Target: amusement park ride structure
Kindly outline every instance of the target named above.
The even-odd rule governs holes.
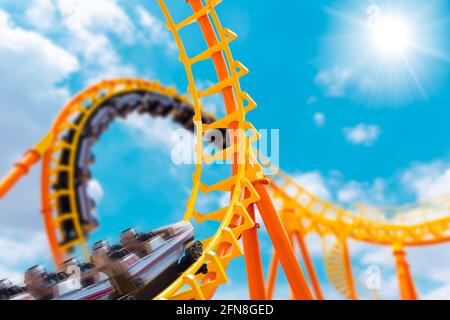
[[[79,247],[86,252],[85,243],[96,223],[86,223],[85,216],[91,208],[82,206],[78,188],[80,184],[77,157],[90,120],[116,98],[131,94],[160,97],[151,104],[148,100],[146,112],[153,116],[165,116],[196,133],[195,155],[200,160],[195,166],[191,196],[187,203],[184,219],[205,223],[209,221],[220,222],[213,237],[203,241],[204,254],[176,280],[158,295],[155,299],[211,299],[219,286],[227,282],[227,267],[233,259],[244,254],[250,298],[257,300],[272,299],[279,262],[284,270],[294,299],[325,299],[304,239],[308,234],[315,233],[324,238],[331,235],[335,240],[325,254],[326,269],[331,284],[348,299],[357,299],[347,239],[392,246],[397,270],[401,299],[418,299],[403,247],[439,244],[450,240],[450,204],[447,198],[404,209],[397,216],[407,216],[402,220],[366,214],[373,208],[362,208],[356,213],[338,207],[312,194],[282,172],[271,178],[265,176],[251,145],[260,138],[258,132],[246,118],[247,113],[255,108],[257,104],[240,87],[240,79],[249,72],[243,65],[233,58],[229,45],[237,36],[230,30],[222,27],[215,8],[221,0],[188,0],[193,13],[180,22],[174,22],[164,0],[157,0],[180,51],[180,59],[185,68],[189,85],[188,90],[191,99],[178,95],[174,89],[164,87],[157,83],[138,79],[122,79],[103,81],[81,92],[62,109],[50,131],[35,147],[28,151],[0,183],[0,200],[37,162],[42,161],[41,191],[42,211],[51,251],[56,265],[60,265],[75,247]],[[256,206],[261,216],[274,248],[267,284],[265,282],[258,237],[258,226],[255,222]],[[189,57],[179,31],[197,22],[208,46],[204,51],[193,57]],[[213,156],[206,155],[203,145],[205,132],[212,129],[230,130],[230,144]],[[195,210],[198,195],[218,192],[229,192],[229,204],[210,213],[202,213]],[[197,87],[192,67],[201,61],[212,61],[217,74],[217,83],[202,91]],[[202,182],[203,165],[216,160],[229,160],[229,177],[208,185]],[[224,101],[226,116],[216,119],[203,111],[201,102],[203,98],[221,93]],[[306,279],[295,253],[295,241],[299,246],[309,283]],[[203,274],[196,272],[206,263],[209,272]],[[64,187],[55,188],[63,175],[65,180]],[[141,98],[131,109],[144,105]],[[73,235],[67,236],[67,229],[74,230]],[[60,161],[65,153],[67,161]]]

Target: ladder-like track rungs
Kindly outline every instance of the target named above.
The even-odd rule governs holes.
[[[71,213],[67,214],[61,215],[53,219],[53,222],[55,226],[58,226],[65,222],[69,220],[74,220],[78,218],[75,214]]]

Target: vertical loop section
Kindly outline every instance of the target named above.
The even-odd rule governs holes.
[[[196,165],[193,190],[187,208],[186,219],[194,218],[199,222],[215,221],[220,222],[220,226],[214,236],[204,242],[206,248],[205,253],[198,262],[161,294],[158,299],[210,299],[219,285],[227,282],[226,270],[231,260],[241,255],[243,251],[238,241],[243,232],[254,227],[255,223],[247,210],[248,206],[259,200],[259,196],[251,183],[263,178],[259,165],[250,161],[250,145],[259,138],[258,133],[245,118],[246,113],[255,108],[256,104],[247,93],[241,91],[239,79],[248,73],[248,69],[233,58],[229,45],[237,36],[230,30],[222,27],[215,8],[222,1],[214,0],[206,0],[204,5],[200,0],[189,1],[194,12],[180,22],[175,22],[163,0],[157,0],[167,20],[167,26],[172,33],[180,51],[180,59],[185,68],[188,80],[188,90],[192,97],[195,111],[195,123],[197,134],[196,150],[197,158],[202,160]],[[179,32],[193,23],[198,23],[209,48],[190,58]],[[202,123],[199,116],[202,111],[202,99],[217,94],[223,94],[227,115],[209,124]],[[213,155],[204,154],[203,141],[205,133],[211,129],[223,130],[230,129],[232,138],[229,145]],[[229,204],[212,212],[203,213],[196,210],[195,205],[199,193],[208,194],[219,191],[230,192]],[[192,65],[211,59],[217,72],[218,82],[201,90],[197,87]],[[230,177],[208,184],[202,182],[202,163],[208,164],[218,160],[231,162]],[[200,264],[208,264],[208,274],[195,274]]]

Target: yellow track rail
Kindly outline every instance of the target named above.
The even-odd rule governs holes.
[[[42,180],[42,202],[48,235],[52,246],[52,250],[57,262],[61,262],[64,254],[77,246],[81,246],[87,256],[86,237],[91,230],[85,230],[80,223],[80,210],[77,206],[75,184],[75,172],[77,167],[76,158],[76,152],[79,148],[80,138],[90,118],[106,101],[123,94],[137,92],[145,92],[154,93],[173,98],[184,103],[189,104],[187,97],[180,96],[173,88],[167,88],[156,82],[151,82],[140,79],[115,79],[101,82],[88,88],[79,94],[62,109],[53,126],[51,132],[46,138],[51,137],[49,145],[44,154]],[[72,221],[76,235],[71,241],[61,244],[62,223]],[[70,212],[62,214],[57,214],[57,200],[64,195],[70,198]],[[67,187],[62,190],[56,190],[51,187],[58,183],[58,176],[62,173],[66,173],[68,178]],[[61,153],[65,151],[70,151],[67,164],[60,164]],[[74,133],[70,142],[64,139],[64,135],[70,130]],[[80,116],[82,120],[78,124],[73,120]]]
[[[356,300],[356,292],[353,281],[353,278],[351,274],[351,267],[350,262],[348,258],[348,250],[346,247],[346,243],[336,240],[331,246],[330,248],[325,248],[324,256],[327,275],[331,285],[340,293],[347,298],[351,300]]]
[[[435,219],[424,219],[418,223],[395,223],[381,219],[373,219],[351,213],[312,194],[285,174],[280,172],[271,183],[274,199],[286,203],[297,208],[297,215],[292,217],[288,224],[301,226],[305,233],[315,232],[323,236],[329,234],[380,245],[392,245],[398,243],[408,246],[416,246],[442,243],[450,241],[450,208],[442,208],[446,214],[438,215],[432,215],[430,210],[430,217]]]
[[[196,144],[195,151],[198,162],[195,167],[192,190],[186,209],[184,219],[189,220],[194,219],[200,223],[211,221],[220,223],[214,235],[204,241],[205,253],[197,262],[156,298],[159,299],[210,299],[220,285],[227,282],[226,270],[231,260],[244,253],[238,241],[244,232],[253,228],[255,224],[247,209],[261,199],[252,184],[265,180],[260,167],[250,149],[251,144],[259,138],[258,132],[246,119],[246,114],[257,105],[240,87],[240,78],[248,73],[247,68],[233,58],[229,45],[237,36],[230,30],[222,27],[215,8],[222,0],[189,0],[194,12],[179,23],[173,20],[163,0],[158,0],[167,22],[167,26],[173,34],[180,52],[180,59],[185,68],[189,84],[188,88],[195,112]],[[286,175],[280,172],[271,182],[274,200],[294,209],[294,213],[283,220],[290,230],[302,231],[304,235],[315,232],[322,236],[333,235],[340,239],[352,238],[356,240],[383,245],[401,244],[405,246],[414,246],[440,243],[450,241],[450,218],[447,214],[450,209],[448,200],[439,203],[446,216],[434,215],[433,207],[428,208],[425,215],[419,212],[420,222],[388,220],[351,213],[313,195]],[[186,98],[178,95],[174,89],[165,88],[157,83],[136,79],[120,79],[102,82],[87,89],[74,98],[62,111],[49,134],[30,152],[27,157],[5,181],[2,195],[43,155],[42,188],[43,214],[53,253],[56,257],[79,245],[83,246],[86,241],[86,232],[79,223],[77,208],[72,206],[70,213],[63,216],[55,216],[56,200],[63,192],[72,199],[71,203],[75,204],[75,191],[71,189],[62,191],[52,191],[50,187],[55,181],[57,174],[63,171],[70,172],[75,170],[74,152],[72,152],[69,166],[60,166],[58,161],[61,150],[78,148],[66,143],[60,134],[72,128],[78,135],[86,123],[75,126],[70,120],[74,115],[82,113],[90,114],[107,99],[119,94],[139,90],[148,90],[188,102]],[[228,148],[212,156],[204,153],[203,144],[205,134],[208,130],[230,128],[238,131]],[[199,23],[208,45],[207,49],[191,58],[186,50],[178,31],[193,23]],[[226,116],[211,123],[203,123],[202,99],[217,94],[223,94],[227,111]],[[208,88],[200,90],[197,86],[192,69],[195,64],[212,59],[215,64],[219,81]],[[230,177],[208,185],[202,182],[203,163],[210,163],[216,160],[230,160]],[[210,194],[217,191],[229,193],[229,204],[212,212],[199,212],[195,209],[199,194]],[[61,223],[67,220],[73,221],[77,235],[73,241],[60,245],[58,232]],[[342,271],[342,257],[345,253],[338,244],[327,255],[329,272]],[[342,293],[351,296],[341,277],[334,280]],[[208,264],[208,274],[196,274],[203,264]],[[223,59],[226,67],[217,68],[217,59]],[[364,212],[371,208],[361,207]],[[72,179],[68,185],[75,185]]]
[[[170,287],[157,298],[163,299],[202,299],[211,298],[217,287],[227,281],[226,268],[231,260],[243,254],[238,241],[242,233],[255,225],[249,215],[246,208],[259,199],[258,195],[251,184],[251,178],[256,178],[258,166],[249,166],[247,155],[240,163],[238,173],[225,180],[209,186],[201,183],[202,163],[197,164],[194,179],[193,190],[187,206],[185,219],[196,218],[198,222],[215,221],[220,221],[221,225],[214,236],[204,242],[206,247],[205,254]],[[93,113],[106,101],[121,94],[139,91],[155,92],[165,96],[169,96],[188,103],[187,98],[179,95],[171,88],[166,88],[155,82],[150,82],[139,79],[118,79],[109,81],[104,81],[85,90],[76,97],[63,109],[52,130],[53,140],[44,155],[43,174],[43,201],[44,213],[49,239],[53,239],[54,253],[61,255],[78,245],[85,246],[86,238],[79,222],[79,212],[73,207],[73,213],[62,216],[55,216],[56,210],[55,199],[62,194],[58,191],[51,191],[50,185],[55,184],[59,171],[73,171],[76,165],[74,152],[71,153],[70,165],[62,167],[59,162],[60,153],[62,149],[67,148],[77,149],[78,138],[74,137],[75,145],[69,145],[62,138],[62,133],[66,132],[68,128],[74,129],[79,135],[85,125],[85,121],[80,122],[77,127],[73,126],[71,120],[80,113],[88,113],[86,119]],[[195,211],[195,202],[199,192],[210,193],[214,191],[229,192],[233,189],[230,205],[210,213],[203,214]],[[201,112],[196,116],[197,138],[196,151],[198,160],[207,156],[203,154],[203,134],[207,128],[218,128],[228,121],[241,120],[234,115],[219,120],[209,125],[203,125],[201,108],[199,104],[196,109]],[[61,221],[72,219],[77,233],[77,239],[62,245],[58,242]],[[239,144],[232,147],[236,150],[245,151],[253,138],[242,135],[238,139]],[[62,191],[72,198],[71,203],[76,203],[72,180],[69,189]],[[195,275],[205,262],[208,266],[208,274]],[[248,196],[244,198],[240,197],[244,191],[248,191]],[[244,121],[243,125],[247,128],[252,127]]]
[[[172,19],[163,0],[158,0],[179,48],[181,60],[186,70],[195,113],[194,120],[196,139],[195,151],[197,162],[193,176],[192,192],[186,207],[185,220],[195,219],[201,223],[209,221],[219,222],[219,226],[212,237],[203,241],[205,248],[204,253],[197,262],[156,298],[159,299],[210,299],[219,285],[228,282],[226,270],[231,260],[242,255],[243,250],[238,242],[244,232],[253,228],[255,224],[247,209],[261,200],[253,184],[266,181],[262,173],[261,167],[250,157],[250,145],[260,138],[255,128],[245,118],[247,113],[256,107],[256,103],[241,89],[239,80],[249,72],[240,62],[234,60],[228,44],[237,37],[231,30],[223,28],[214,8],[221,2],[217,0],[207,0],[205,5],[199,0],[189,0],[195,12],[177,25]],[[125,93],[142,90],[155,92],[187,102],[186,98],[180,96],[172,89],[165,88],[155,82],[149,82],[138,79],[118,79],[99,83],[78,94],[59,114],[49,134],[33,149],[28,152],[24,158],[1,183],[2,196],[42,157],[43,164],[41,184],[42,198],[42,210],[52,252],[56,263],[62,263],[65,252],[78,246],[85,247],[86,238],[90,230],[84,230],[78,218],[80,214],[75,204],[74,175],[69,175],[68,190],[53,190],[58,174],[62,172],[73,173],[76,169],[75,151],[78,147],[79,138],[89,116],[105,102],[112,97]],[[190,59],[177,32],[193,22],[198,22],[204,32],[209,49]],[[232,129],[233,139],[227,148],[212,156],[204,153],[203,146],[205,132],[212,129],[222,130],[227,128]],[[215,63],[219,82],[203,90],[198,90],[192,71],[192,65],[210,59]],[[201,99],[219,93],[223,95],[227,112],[226,116],[211,123],[203,123]],[[208,194],[217,191],[229,193],[229,204],[212,212],[198,212],[195,207],[199,193]],[[229,160],[229,177],[208,185],[202,182],[203,163],[210,163],[216,160]],[[72,241],[60,244],[62,221],[72,221],[77,235]],[[63,195],[71,198],[71,211],[64,215],[57,215],[57,199]],[[69,163],[63,166],[59,161],[62,150],[71,150]],[[69,130],[73,130],[75,144],[67,143],[63,136]],[[208,267],[208,274],[196,274],[205,263]],[[73,121],[74,117],[81,114],[85,115],[78,124]]]
[[[205,242],[205,253],[197,263],[190,268],[176,281],[157,297],[157,299],[208,299],[212,297],[217,287],[227,281],[226,270],[231,260],[241,255],[243,251],[238,241],[244,231],[251,229],[255,225],[246,209],[260,199],[251,183],[262,178],[260,165],[250,163],[249,146],[260,137],[257,132],[245,118],[246,113],[257,106],[249,96],[241,91],[239,79],[248,73],[247,69],[233,58],[228,44],[237,37],[232,31],[223,28],[215,11],[215,7],[220,1],[207,0],[205,5],[178,24],[174,22],[164,2],[159,0],[159,3],[168,22],[167,26],[173,34],[180,51],[180,59],[185,68],[189,83],[189,92],[192,97],[196,114],[194,121],[196,126],[197,138],[196,150],[197,158],[208,162],[216,160],[233,160],[233,169],[230,165],[231,176],[221,181],[208,185],[201,182],[202,170],[202,164],[197,164],[194,176],[194,184],[187,208],[185,219],[195,218],[198,222],[217,221],[221,223],[215,235]],[[218,43],[190,59],[178,32],[191,23],[201,20],[213,23]],[[219,54],[224,56],[231,76],[204,90],[198,90],[191,67],[198,62],[211,59]],[[202,125],[201,120],[201,99],[214,94],[222,93],[232,90],[236,100],[236,108],[226,116],[209,125]],[[239,130],[235,140],[230,147],[212,157],[203,153],[203,135],[209,129],[235,128]],[[197,197],[200,192],[207,194],[215,191],[230,192],[230,203],[224,207],[209,213],[201,213],[194,210]],[[203,263],[208,263],[208,275],[194,275]]]
[[[205,247],[205,254],[177,280],[156,298],[159,299],[210,299],[217,287],[227,281],[226,269],[231,260],[243,254],[238,241],[243,232],[254,227],[254,222],[246,209],[260,198],[251,183],[262,178],[259,165],[250,163],[249,146],[260,137],[251,124],[245,120],[246,113],[257,106],[247,94],[241,91],[239,81],[248,71],[243,65],[233,59],[228,44],[237,37],[230,30],[222,28],[214,8],[219,1],[207,1],[207,6],[195,13],[179,24],[174,23],[163,1],[159,1],[181,53],[181,59],[187,72],[189,83],[189,91],[192,96],[195,113],[194,121],[197,141],[195,150],[197,158],[203,160],[196,167],[193,177],[193,189],[186,209],[185,219],[195,218],[198,222],[219,221],[220,225],[214,236],[204,241]],[[204,16],[210,17],[218,34],[219,44],[193,58],[189,59],[177,31]],[[230,77],[202,91],[197,89],[191,65],[210,58],[220,52],[224,54],[231,74]],[[77,97],[63,112],[64,117],[69,118],[71,111],[86,112],[81,105],[87,100],[92,101],[95,105],[100,104],[110,96],[128,90],[135,90],[144,83],[131,81],[124,83],[103,83],[87,90]],[[231,89],[236,97],[237,107],[235,111],[211,124],[202,124],[202,109],[200,99],[221,92],[226,89]],[[232,127],[239,130],[233,143],[229,148],[213,156],[204,154],[203,149],[204,134],[207,130],[228,128]],[[232,173],[229,178],[206,186],[201,180],[204,160],[210,162],[216,160],[234,160]],[[209,213],[196,212],[195,205],[199,192],[207,194],[215,191],[230,192],[230,202],[227,206]],[[52,154],[65,147],[59,141],[43,160],[52,161]],[[204,263],[208,265],[208,271],[206,275],[196,273]],[[80,231],[77,241],[68,245],[75,245],[86,241]],[[100,93],[104,91],[108,89],[105,96],[99,97]],[[55,194],[48,194],[49,199],[55,198]],[[66,127],[58,125],[56,131]],[[63,252],[68,246],[57,249]],[[45,183],[48,191],[49,179]],[[162,94],[175,94],[167,91]],[[70,195],[74,196],[73,189]],[[43,207],[49,207],[48,203]]]

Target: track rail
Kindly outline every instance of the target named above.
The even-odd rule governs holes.
[[[347,243],[343,240],[336,239],[330,246],[325,248],[324,256],[327,275],[331,285],[340,293],[347,298],[351,300],[355,300],[357,299],[355,286],[351,270],[351,265],[348,250]]]
[[[251,241],[243,241],[252,247],[250,256],[253,265],[261,266],[257,242],[253,209],[256,204],[262,215],[274,245],[280,253],[280,261],[287,274],[295,297],[301,299],[311,299],[312,297],[294,253],[289,244],[289,240],[265,187],[267,180],[263,175],[261,167],[250,155],[250,145],[260,138],[258,132],[245,118],[247,113],[256,107],[256,103],[241,89],[239,80],[248,73],[248,68],[233,58],[229,45],[237,36],[230,30],[222,27],[214,7],[222,1],[216,0],[189,0],[193,13],[180,23],[174,23],[163,0],[158,0],[179,48],[181,61],[186,69],[189,85],[188,89],[193,101],[194,113],[193,119],[196,135],[195,155],[198,161],[193,176],[193,187],[186,209],[185,220],[195,219],[199,222],[215,221],[220,223],[214,235],[203,241],[205,249],[201,258],[171,285],[159,295],[156,299],[210,299],[219,285],[227,282],[226,270],[231,260],[243,254],[243,250],[238,241],[244,233],[252,236]],[[67,137],[58,137],[60,133],[69,130],[79,135],[90,116],[89,105],[100,106],[109,98],[129,91],[141,90],[145,83],[129,79],[117,86],[117,82],[103,82],[79,94],[59,115],[50,133],[34,148],[28,152],[22,160],[0,184],[0,195],[5,194],[43,156],[42,185],[43,214],[51,248],[57,263],[61,261],[64,252],[84,243],[89,230],[83,229],[77,205],[76,193],[70,186],[76,185],[74,165],[78,147],[67,142]],[[193,58],[189,58],[178,31],[195,22],[199,24],[208,48]],[[206,60],[212,60],[219,82],[203,90],[198,90],[192,70],[193,65]],[[201,99],[216,94],[223,95],[227,116],[210,123],[204,122]],[[231,140],[230,145],[213,155],[205,154],[203,148],[205,131],[230,129]],[[208,194],[218,191],[229,193],[230,201],[225,207],[206,213],[197,211],[195,207],[199,193]],[[202,183],[203,164],[216,161],[229,160],[230,171],[228,178],[209,184]],[[61,242],[63,231],[58,235],[58,225],[70,220],[76,235],[68,241]],[[58,216],[58,200],[62,197],[70,197],[70,210]],[[61,188],[58,179],[61,172],[70,172],[69,187]],[[262,279],[262,266],[260,274],[249,277],[249,287],[261,291],[263,286],[255,284],[255,280]],[[71,150],[68,164],[61,162],[61,150]],[[67,121],[73,113],[78,113],[79,122]],[[208,265],[207,275],[197,273],[204,264]],[[160,87],[163,94],[176,94]],[[258,292],[259,297],[264,297],[264,293]]]
[[[49,149],[44,153],[42,179],[42,197],[44,218],[52,250],[57,264],[61,263],[66,252],[78,245],[84,248],[90,229],[85,229],[82,222],[83,209],[78,206],[79,201],[76,190],[77,162],[77,152],[83,132],[89,129],[90,119],[116,99],[131,94],[156,94],[178,102],[181,106],[171,113],[174,117],[184,112],[195,111],[187,99],[179,95],[172,89],[164,87],[155,82],[149,82],[138,79],[119,79],[108,81],[104,81],[87,89],[74,98],[61,112],[52,129],[53,140]],[[204,241],[206,247],[205,254],[170,287],[157,298],[164,299],[202,299],[211,298],[217,287],[227,281],[226,268],[231,260],[241,255],[243,250],[237,242],[243,231],[253,227],[254,223],[245,209],[259,197],[245,174],[244,169],[249,168],[247,161],[242,158],[237,174],[225,180],[209,186],[200,182],[202,163],[197,164],[194,176],[194,187],[188,203],[185,219],[195,218],[200,222],[212,220],[222,222],[214,236],[210,239]],[[215,191],[228,192],[233,189],[230,205],[211,213],[203,214],[195,211],[195,201],[199,192],[209,193]],[[207,156],[202,153],[204,127],[218,128],[224,119],[213,122],[213,117],[200,111],[195,118],[198,140],[196,150],[199,160]],[[70,222],[76,236],[68,241],[61,241],[66,232],[63,222]],[[68,197],[72,213],[61,212],[59,200],[63,197]],[[62,173],[69,173],[66,188],[56,188],[53,186],[61,184],[60,177]],[[250,143],[250,138],[242,135],[242,140],[237,140],[242,152]],[[195,275],[204,263],[208,264],[208,274]],[[60,160],[65,157],[64,150],[72,151],[66,164]],[[189,129],[195,124],[191,123],[180,123]],[[239,196],[244,192],[248,192],[248,198]],[[66,138],[72,133],[71,139]]]
[[[166,88],[155,82],[151,82],[140,79],[118,79],[114,80],[103,81],[84,90],[65,106],[56,120],[51,131],[52,140],[51,145],[44,154],[42,178],[42,204],[44,216],[54,258],[57,264],[61,263],[65,254],[80,245],[87,251],[84,244],[90,232],[96,228],[97,224],[92,214],[95,204],[89,197],[87,190],[89,182],[92,177],[90,170],[90,164],[93,160],[92,147],[113,120],[118,117],[125,118],[132,112],[149,115],[153,117],[168,117],[188,130],[193,131],[194,127],[192,120],[194,112],[193,108],[186,97],[181,96],[172,88]],[[215,117],[203,112],[202,120],[207,123],[211,123]]]
[[[199,1],[193,3],[195,12],[180,24],[174,23],[163,1],[158,1],[163,11],[180,50],[181,58],[187,73],[189,84],[189,92],[193,98],[194,112],[193,120],[197,139],[195,150],[196,156],[202,161],[196,165],[191,195],[187,204],[185,219],[195,218],[198,222],[219,221],[220,225],[214,236],[204,241],[205,254],[178,279],[156,298],[159,299],[208,299],[212,297],[217,287],[227,281],[226,269],[231,260],[241,255],[243,251],[238,241],[243,232],[254,227],[254,222],[246,209],[260,199],[252,183],[262,178],[259,165],[249,163],[249,145],[260,137],[251,124],[245,120],[245,113],[257,106],[248,94],[241,91],[239,79],[249,72],[241,63],[234,60],[228,45],[237,36],[229,30],[222,28],[214,8],[220,2],[216,1],[207,1],[206,7]],[[51,192],[51,188],[57,181],[52,180],[52,174],[58,175],[63,170],[75,170],[75,148],[66,144],[65,140],[56,141],[59,131],[67,129],[65,125],[73,112],[90,113],[83,105],[90,99],[96,105],[102,105],[107,99],[102,96],[102,92],[107,88],[106,96],[122,94],[115,85],[109,86],[104,83],[79,94],[63,111],[53,126],[54,140],[50,149],[43,155],[42,190],[43,213],[52,250],[57,262],[61,262],[61,254],[71,248],[85,243],[85,234],[77,214],[75,190],[59,190]],[[218,35],[217,45],[210,47],[195,58],[189,59],[177,31],[191,23],[197,21],[206,26],[210,25],[210,16]],[[236,130],[230,146],[212,157],[204,154],[203,149],[204,132],[208,130],[229,128]],[[52,213],[57,205],[53,200],[62,197],[71,197],[69,213],[63,214],[63,219],[69,219],[74,226],[76,236],[62,245],[53,229],[55,223],[60,223],[61,215],[55,218]],[[201,91],[197,89],[191,65],[207,59],[212,59],[216,65],[219,82],[211,87]],[[200,99],[218,93],[223,93],[228,116],[209,124],[203,123],[202,110]],[[233,165],[228,178],[210,185],[201,182],[202,170],[204,161],[212,162],[216,159],[232,160]],[[230,204],[211,213],[201,213],[196,211],[195,206],[199,192],[207,194],[215,191],[230,192]],[[61,149],[71,149],[71,166],[52,168],[55,156]],[[200,267],[204,264],[208,265],[208,274],[197,274]],[[86,121],[82,120],[77,128],[69,124],[78,135]],[[69,185],[75,185],[74,175],[70,175]],[[209,34],[205,37],[210,39],[216,36]],[[137,83],[124,84],[128,90],[127,85],[133,86]],[[81,119],[90,118],[89,113]],[[55,158],[62,158],[60,154]]]
[[[202,183],[202,164],[196,164],[193,189],[187,207],[185,219],[195,218],[198,222],[217,221],[221,223],[215,235],[205,242],[205,253],[198,262],[156,298],[161,299],[210,299],[219,285],[227,281],[226,270],[231,260],[243,254],[243,250],[238,242],[244,231],[254,228],[254,222],[247,209],[260,199],[252,183],[263,178],[259,165],[250,163],[249,147],[251,143],[259,139],[259,134],[245,118],[246,113],[257,106],[249,95],[241,91],[239,79],[247,74],[248,70],[233,58],[228,44],[237,37],[231,30],[223,28],[218,18],[215,7],[220,1],[207,0],[205,5],[200,1],[189,1],[195,13],[178,23],[174,22],[164,2],[159,0],[160,5],[180,51],[180,59],[185,68],[189,83],[189,92],[192,97],[195,111],[194,122],[196,126],[197,138],[196,150],[197,158],[209,162],[216,160],[230,160],[232,164],[228,178],[209,185]],[[225,127],[236,131],[229,147],[211,157],[203,153],[202,142],[204,133],[211,129],[224,129]],[[199,23],[209,46],[206,50],[190,59],[178,31],[195,22]],[[221,93],[223,95],[227,112],[226,116],[208,125],[202,124],[200,115],[202,110],[200,100],[208,96]],[[207,194],[215,191],[230,192],[230,203],[224,207],[209,213],[200,213],[195,210],[196,199],[200,192]],[[195,63],[211,59],[215,65],[219,81],[207,89],[198,90],[192,68]],[[194,275],[203,263],[208,263],[208,275]]]
[[[281,172],[271,181],[271,187],[273,191],[274,201],[280,201],[296,208],[296,214],[288,223],[304,230],[305,234],[315,232],[322,236],[329,234],[374,244],[385,245],[401,244],[405,246],[419,246],[450,242],[450,217],[448,213],[450,208],[446,208],[447,216],[417,223],[403,224],[369,218],[351,213],[314,195],[285,174]]]
[[[120,79],[101,82],[78,94],[59,114],[49,134],[34,148],[26,153],[24,157],[0,183],[0,198],[35,164],[43,158],[42,181],[42,210],[52,252],[58,265],[66,253],[79,245],[86,251],[85,244],[90,231],[95,227],[95,223],[86,223],[81,216],[88,211],[81,209],[77,186],[81,172],[77,166],[79,158],[80,142],[86,129],[90,129],[90,119],[113,100],[124,95],[136,93],[152,94],[168,98],[175,104],[179,104],[178,112],[187,112],[190,123],[180,123],[191,130],[195,129],[196,139],[195,153],[198,160],[195,169],[191,194],[186,206],[184,220],[194,219],[201,224],[210,221],[219,222],[219,226],[212,237],[203,241],[205,248],[204,253],[197,262],[159,295],[156,299],[210,299],[218,287],[228,281],[226,271],[230,261],[243,254],[243,249],[238,241],[247,232],[255,229],[253,207],[258,206],[276,248],[274,270],[279,259],[285,269],[295,296],[307,299],[311,297],[292,250],[285,245],[289,242],[285,229],[302,237],[314,231],[322,236],[333,235],[344,241],[349,238],[375,244],[409,246],[429,245],[450,241],[450,222],[448,201],[443,203],[446,216],[433,215],[433,208],[427,211],[425,217],[420,212],[411,216],[420,220],[390,221],[351,213],[314,195],[283,173],[268,182],[249,147],[259,138],[258,132],[246,118],[247,113],[255,108],[257,104],[240,87],[240,79],[248,73],[248,69],[241,63],[233,58],[229,45],[238,36],[230,30],[222,27],[215,8],[222,0],[188,0],[194,12],[180,22],[175,22],[163,0],[157,0],[167,21],[167,26],[174,36],[189,81],[188,91],[192,98],[192,103],[185,97],[178,95],[174,89],[164,87],[155,82],[150,82],[138,79]],[[191,57],[186,50],[179,32],[195,22],[199,25],[208,46],[201,54]],[[348,256],[340,241],[330,253],[328,261],[335,260],[329,266],[330,274],[337,270],[339,275],[335,282],[340,291],[352,299],[357,296],[342,279],[343,257]],[[206,132],[213,129],[223,130],[229,129],[233,132],[230,144],[214,155],[208,155],[203,148]],[[196,205],[198,196],[202,193],[207,195],[217,191],[228,193],[230,200],[227,205],[212,212],[197,212]],[[205,89],[198,89],[192,66],[204,61],[212,61],[217,74],[217,83]],[[209,184],[202,183],[203,166],[217,160],[228,160],[230,168],[228,178]],[[202,99],[217,94],[223,95],[227,115],[219,119],[213,119],[202,110]],[[284,231],[279,220],[273,218],[276,212],[264,188],[265,183],[270,183],[274,200],[293,211],[283,219],[286,226]],[[208,274],[196,274],[203,264],[208,264]],[[398,250],[399,261],[403,263],[404,251]],[[64,198],[67,209],[62,209],[61,202]],[[273,292],[274,279],[268,289]],[[68,230],[74,233],[68,237]],[[371,208],[362,207],[363,211]]]

